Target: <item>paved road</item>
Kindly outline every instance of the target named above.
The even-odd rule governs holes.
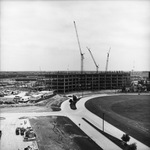
[[[101,94],[99,95],[95,95],[83,98],[77,103],[77,110],[74,110],[70,109],[69,102],[70,101],[67,101],[63,102],[61,108],[62,110],[58,112],[45,112],[21,113],[3,113],[0,115],[6,119],[0,121],[4,124],[0,126],[0,127],[2,130],[7,131],[6,135],[2,135],[2,137],[0,143],[1,150],[10,150],[16,150],[20,146],[16,145],[19,144],[13,139],[13,135],[9,141],[9,145],[6,139],[9,138],[9,132],[14,134],[15,126],[14,128],[13,125],[16,126],[16,121],[17,123],[18,118],[28,116],[26,117],[46,116],[66,116],[69,118],[78,126],[94,141],[103,149],[106,150],[120,150],[121,148],[119,147],[100,133],[88,123],[81,118],[84,118],[98,128],[102,130],[102,119],[98,117],[86,109],[84,105],[86,101],[90,99],[96,97],[105,96],[108,94]],[[123,134],[123,132],[105,121],[105,132],[106,132],[118,138],[119,136],[120,138]],[[150,148],[133,138],[131,136],[130,143],[136,143],[139,150],[150,150]],[[11,126],[11,130],[10,131],[8,130]],[[5,145],[5,148],[2,147]]]
[[[78,108],[77,110],[81,116],[82,117],[83,117],[90,122],[95,126],[101,130],[103,130],[103,120],[94,114],[89,111],[85,108],[85,102],[90,99],[97,97],[108,96],[107,94],[99,94],[101,95],[96,95],[90,96],[86,98],[84,98],[80,101],[77,104],[77,108]],[[109,134],[115,137],[120,138],[121,138],[123,134],[126,134],[120,130],[112,125],[105,121],[104,124],[104,131]],[[130,142],[129,140],[128,144],[135,143],[137,144],[137,148],[140,150],[150,150],[150,147],[149,147],[145,145],[139,141],[130,136]],[[112,94],[110,95],[109,93],[109,96],[115,96],[120,94]]]

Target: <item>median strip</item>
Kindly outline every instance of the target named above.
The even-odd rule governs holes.
[[[91,123],[91,122],[84,118],[81,118],[95,129],[106,137],[118,146],[122,149],[126,148],[127,147],[123,145],[122,140],[119,139],[101,130]]]

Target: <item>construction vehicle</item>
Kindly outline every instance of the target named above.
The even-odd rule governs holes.
[[[99,67],[96,62],[90,49],[87,47],[87,49],[88,49],[91,56],[96,67],[96,71],[98,72],[98,69]]]
[[[20,128],[20,132],[21,136],[24,136],[24,134],[26,130],[25,128]]]
[[[28,146],[23,149],[25,150],[39,150],[38,146],[36,141],[32,141],[32,142],[33,143]]]
[[[26,129],[26,131],[24,133],[24,141],[32,141],[36,139],[36,135],[32,129]]]
[[[26,146],[28,147],[24,148],[24,150],[33,150],[31,146]]]
[[[75,21],[74,20],[74,25],[76,33],[78,45],[79,47],[81,58],[81,74],[83,71],[83,64],[84,56],[84,52],[83,54],[81,48],[80,44],[77,30]]]
[[[17,127],[15,131],[16,135],[20,135],[19,134],[22,136],[24,136],[24,134],[26,130],[25,128],[21,127]]]
[[[15,131],[16,135],[19,135],[20,133],[20,128],[18,126]]]

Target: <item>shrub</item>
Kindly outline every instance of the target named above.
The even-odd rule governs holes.
[[[137,150],[137,146],[136,143],[133,143],[129,145],[128,150]]]
[[[125,142],[127,142],[131,139],[130,138],[128,134],[122,134],[124,135],[120,138]]]

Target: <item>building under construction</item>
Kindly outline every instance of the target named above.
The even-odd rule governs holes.
[[[99,72],[98,69],[99,66],[97,64],[90,49],[87,47],[93,60],[96,67],[96,72],[90,72],[84,71],[83,65],[84,55],[84,54],[81,49],[79,38],[75,21],[73,21],[77,38],[81,59],[81,71],[79,72],[55,72],[47,74],[45,74],[45,85],[49,87],[52,90],[54,90],[59,93],[63,93],[75,91],[79,91],[88,90],[92,91],[95,90],[114,89],[122,88],[122,87],[127,85],[130,81],[130,73],[128,72],[109,72],[107,71],[109,58],[110,48],[107,57],[106,67],[106,71],[104,72]]]
[[[46,84],[47,85],[48,85],[50,89],[54,90],[59,93],[63,93],[75,91],[85,91],[89,90],[92,91],[97,90],[114,89],[118,89],[124,87],[122,86],[127,86],[130,82],[130,73],[128,72],[122,72],[118,71],[116,72],[81,72],[53,72],[45,74]]]
[[[108,71],[107,72],[103,71],[104,72],[86,71],[81,72],[79,71],[60,71],[58,72],[1,72],[0,77],[0,79],[12,79],[16,81],[27,81],[29,82],[34,80],[37,83],[36,86],[33,86],[33,89],[48,89],[56,91],[58,93],[64,93],[76,91],[92,91],[110,89],[120,89],[124,86],[128,86],[130,84],[131,74],[130,72],[115,71],[114,72]]]

